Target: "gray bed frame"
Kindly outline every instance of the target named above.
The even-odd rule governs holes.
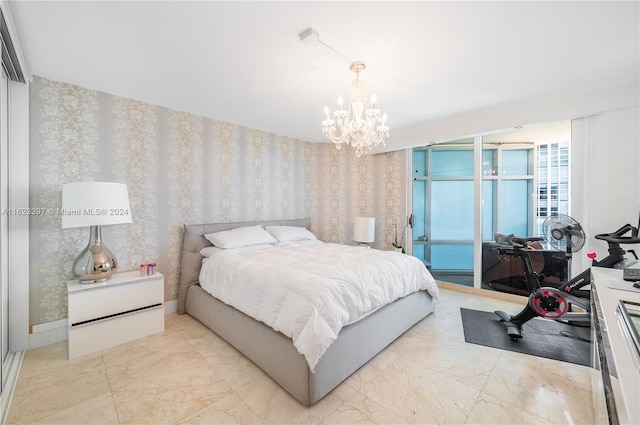
[[[304,357],[298,353],[290,338],[211,296],[198,285],[199,274],[202,262],[200,250],[212,244],[204,237],[205,234],[250,225],[284,225],[310,227],[310,219],[185,225],[184,230],[178,301],[178,314],[187,313],[208,327],[253,362],[303,404],[310,405],[318,401],[392,342],[434,310],[434,299],[425,291],[420,291],[395,301],[361,320],[343,328],[335,342],[329,347],[316,366],[315,372],[311,372]]]

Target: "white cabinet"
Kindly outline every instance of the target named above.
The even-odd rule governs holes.
[[[640,293],[633,289],[631,282],[622,281],[623,270],[592,267],[592,313],[594,319],[595,341],[595,364],[602,373],[602,383],[608,403],[609,423],[619,423],[640,424],[640,364],[621,321],[617,308],[620,300],[630,301],[640,303]],[[623,287],[627,290],[619,289]]]
[[[159,273],[148,276],[140,276],[139,270],[130,272],[117,273],[105,282],[86,284],[75,280],[67,282],[68,296],[68,350],[70,359],[163,331],[164,327],[164,276]]]

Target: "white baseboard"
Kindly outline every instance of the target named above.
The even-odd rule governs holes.
[[[31,332],[29,336],[29,349],[33,349],[52,344],[68,340],[68,319],[62,319],[55,321],[31,326]],[[172,300],[164,302],[164,313],[165,315],[177,313],[177,300]]]
[[[55,321],[31,326],[31,332],[29,336],[29,349],[33,349],[67,340],[68,336],[68,323],[67,318]]]
[[[164,304],[165,315],[177,313],[177,307],[178,301],[176,300],[172,300],[168,301],[165,301]]]

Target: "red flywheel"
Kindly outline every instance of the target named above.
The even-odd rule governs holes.
[[[569,304],[561,292],[553,288],[540,288],[532,293],[529,298],[529,306],[539,315],[546,318],[555,319],[564,315],[569,310]]]

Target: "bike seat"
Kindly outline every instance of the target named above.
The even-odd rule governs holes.
[[[530,243],[543,240],[543,238],[539,237],[513,237],[513,241],[523,246],[523,247],[529,245]]]
[[[544,239],[540,237],[518,237],[512,234],[506,235],[495,233],[494,237],[497,245],[502,246],[506,246],[511,247],[516,249],[520,248],[524,248],[532,242],[538,241],[542,241]]]

